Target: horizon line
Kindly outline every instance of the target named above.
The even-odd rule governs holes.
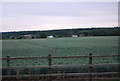
[[[33,31],[48,31],[61,30],[74,29],[82,29],[95,28],[117,28],[118,27],[119,29],[119,26],[115,26],[111,27],[107,26],[109,27],[90,27],[78,28],[72,28],[60,29],[55,29],[43,30],[20,30],[16,31],[18,30],[14,31],[4,31],[0,32],[1,33],[14,32],[21,32],[28,31],[26,32]]]

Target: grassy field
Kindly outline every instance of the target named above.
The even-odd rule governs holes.
[[[12,40],[3,40],[2,43],[3,44],[2,49],[2,57],[7,57],[5,56],[10,55],[12,57],[27,57],[44,56],[48,56],[48,54],[51,54],[53,56],[63,56],[80,55],[88,55],[89,53],[93,53],[93,55],[103,55],[118,54],[118,36],[100,36],[96,37],[92,36],[94,37],[87,37],[69,38],[63,38],[45,39],[30,39]],[[59,64],[86,64],[88,61],[88,59],[57,59],[53,59],[53,63],[54,65]],[[19,60],[17,61],[11,61],[12,65],[18,65],[16,66],[23,65],[45,65],[47,64],[46,60]],[[114,58],[101,58],[97,59],[93,59],[95,64],[100,63],[117,63],[118,61],[118,59]],[[6,62],[3,62],[3,65],[6,65]]]

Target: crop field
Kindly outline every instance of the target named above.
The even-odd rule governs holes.
[[[94,36],[92,37],[82,37],[74,38],[70,37],[66,38],[62,38],[44,39],[30,39],[12,40],[3,40],[2,43],[2,57],[7,57],[5,56],[10,55],[10,57],[33,57],[44,56],[48,56],[48,54],[51,54],[53,56],[70,56],[85,55],[89,55],[89,53],[92,53],[94,55],[105,55],[118,54],[118,36]],[[81,58],[76,58],[76,59],[71,58],[67,59],[69,58],[65,59],[54,59],[52,60],[53,65],[62,64],[68,64],[66,65],[73,64],[87,64],[88,60],[89,59]],[[47,64],[47,60],[43,59],[39,59],[37,60],[31,59],[33,60],[15,60],[11,61],[11,65],[15,65],[17,66],[22,65],[20,66],[29,65],[45,65]],[[93,59],[93,63],[95,64],[102,63],[118,63],[118,58],[113,57],[109,58],[108,57],[104,58],[97,58]],[[6,66],[6,62],[4,60],[3,62],[3,66]]]

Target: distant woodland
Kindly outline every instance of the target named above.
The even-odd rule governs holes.
[[[75,35],[84,34],[84,36],[120,36],[120,30],[119,32],[120,28],[120,27],[115,27],[111,28],[107,27],[109,28],[84,28],[72,29],[68,29],[56,30],[42,31],[26,31],[12,32],[4,32],[0,33],[1,35],[2,33],[2,39],[10,39],[10,37],[16,37],[16,39],[23,39],[25,38],[21,36],[26,35],[32,35],[34,39],[35,37],[37,39],[42,38],[46,38],[46,37],[51,35],[55,37],[55,38],[64,37],[72,37],[70,36]]]

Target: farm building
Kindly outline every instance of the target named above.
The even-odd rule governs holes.
[[[30,34],[26,34],[28,35],[24,35],[24,38],[29,39],[35,39],[36,37]]]
[[[78,35],[72,35],[72,37],[78,37]]]
[[[32,35],[30,34],[26,35],[23,36],[28,39],[32,39]]]
[[[16,37],[14,36],[10,36],[9,39],[16,39]]]
[[[51,36],[47,36],[47,38],[54,38],[54,36],[50,35]]]
[[[30,34],[26,35],[22,35],[14,36],[10,36],[9,39],[36,39],[36,37]]]
[[[85,34],[79,34],[79,37],[85,36]]]

